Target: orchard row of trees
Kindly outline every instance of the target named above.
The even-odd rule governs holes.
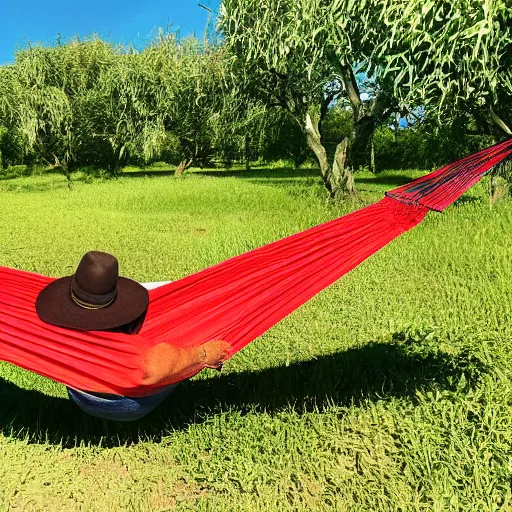
[[[210,158],[214,147],[218,154],[227,158],[237,147],[242,130],[239,118],[246,108],[231,91],[223,47],[205,46],[195,39],[179,41],[174,34],[161,34],[154,43],[139,53],[112,46],[98,38],[50,47],[33,47],[17,53],[15,64],[0,68],[0,123],[4,126],[2,144],[4,164],[19,159],[65,165],[99,165],[114,170],[129,162],[146,163],[156,158],[176,163],[180,172],[194,161],[201,163]]]
[[[190,165],[206,165],[218,160],[227,163],[234,161],[289,159],[298,164],[311,157],[316,159],[326,187],[333,199],[354,192],[353,171],[362,167],[435,166],[512,134],[512,8],[506,0],[393,0],[223,0],[218,17],[218,37],[214,40],[179,39],[176,34],[162,33],[142,52],[116,47],[97,38],[46,47],[31,47],[17,53],[15,64],[0,67],[0,149],[4,166],[16,163],[47,163],[65,166],[94,165],[114,170],[129,162],[143,164],[159,159],[175,164],[179,174]],[[412,127],[402,130],[398,119],[408,119]]]

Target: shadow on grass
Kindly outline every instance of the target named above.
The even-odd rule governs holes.
[[[248,170],[241,169],[235,170],[219,170],[197,171],[192,174],[213,177],[232,177],[244,179],[259,180],[291,179],[312,178],[317,178],[321,176],[317,169],[297,169],[284,167],[282,168],[277,168],[258,167]]]
[[[218,169],[209,169],[186,172],[184,177],[191,176],[197,176],[221,178],[234,178],[243,179],[258,184],[263,184],[273,186],[296,186],[298,182],[308,181],[321,183],[321,179],[320,170],[313,168],[297,169],[290,167],[273,168],[269,167],[254,167],[248,170],[244,169],[234,169],[230,170]],[[361,177],[356,173],[355,175],[356,187],[360,185],[386,185],[390,187],[397,187],[409,183],[414,179],[407,175],[404,170],[404,175],[398,174],[385,174],[381,175],[377,174],[369,177]],[[151,177],[174,176],[174,170],[145,170],[122,173],[118,176],[133,178],[140,177]]]
[[[193,171],[185,174],[183,178],[198,176],[208,178],[236,178],[252,184],[289,189],[293,195],[300,195],[301,190],[308,191],[312,185],[321,186],[321,177],[319,172],[314,169],[272,168],[254,168],[250,170],[209,170]],[[174,171],[161,170],[153,171],[137,171],[120,174],[120,176],[130,178],[174,176]]]
[[[455,205],[466,204],[473,203],[481,201],[481,198],[475,196],[465,195],[456,200]]]
[[[147,177],[152,177],[175,176],[175,169],[163,169],[161,170],[147,170],[124,172],[119,172],[118,177],[136,178]]]
[[[192,171],[184,173],[184,177],[191,176],[197,176],[221,178],[235,178],[255,180],[264,180],[305,178],[320,177],[319,172],[314,169],[273,168],[263,167],[256,167],[249,170],[242,169],[222,170],[218,169]],[[130,178],[153,177],[174,176],[176,172],[172,169],[159,169],[157,170],[144,170],[120,173],[119,176]]]
[[[0,432],[11,438],[26,439],[34,443],[48,443],[71,447],[78,444],[112,446],[138,443],[141,439],[157,442],[171,431],[200,423],[215,415],[229,410],[244,414],[264,411],[271,414],[281,411],[293,411],[299,414],[309,411],[319,411],[332,405],[345,406],[362,404],[368,400],[378,400],[393,397],[414,397],[416,390],[434,386],[453,390],[463,373],[470,384],[476,381],[487,368],[469,355],[454,356],[439,352],[434,345],[419,350],[415,342],[407,344],[397,335],[394,343],[371,343],[365,346],[287,366],[262,370],[218,375],[208,379],[185,382],[158,408],[140,421],[131,423],[108,422],[91,417],[83,413],[70,400],[46,396],[36,391],[24,390],[7,381],[0,379]]]
[[[410,176],[397,174],[393,175],[377,175],[367,178],[357,178],[357,173],[355,177],[356,183],[356,187],[358,184],[379,185],[386,185],[392,187],[399,187],[406,184],[414,180]]]
[[[255,167],[248,170],[242,169],[222,170],[216,169],[194,170],[186,173],[183,178],[194,176],[220,178],[234,178],[258,185],[291,189],[290,193],[297,195],[299,189],[309,190],[311,186],[316,186],[319,191],[319,198],[325,190],[323,186],[319,170],[314,168],[300,169],[295,169],[291,167],[274,168],[262,167]],[[88,183],[97,180],[104,180],[120,178],[142,178],[175,177],[175,169],[152,169],[136,171],[122,172],[111,175],[104,170],[91,167],[81,167],[72,171],[70,184],[72,189],[73,184],[83,182]],[[57,184],[53,182],[33,184],[29,182],[20,184],[13,175],[5,179],[7,184],[3,188],[7,191],[44,191],[50,189],[69,187],[67,181]],[[360,178],[356,175],[356,187],[373,186],[386,185],[392,188],[411,182],[411,177],[397,175],[391,176],[380,176]],[[31,175],[41,177],[53,175],[59,175],[65,177],[61,170],[46,170],[42,173]]]

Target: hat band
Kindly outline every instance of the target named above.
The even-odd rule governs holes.
[[[87,303],[78,299],[74,293],[73,294],[73,290],[71,290],[71,296],[73,301],[79,306],[85,309],[95,310],[100,309],[107,307],[114,301],[115,297],[115,296],[108,302],[104,304],[95,304]]]
[[[101,295],[97,294],[91,294],[83,291],[77,284],[73,278],[71,285],[71,298],[77,305],[85,309],[95,310],[105,308],[112,304],[112,303],[116,297],[117,291],[116,289],[109,293]]]

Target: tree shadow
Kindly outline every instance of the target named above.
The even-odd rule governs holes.
[[[130,178],[153,177],[175,176],[175,169],[170,169],[168,170],[164,169],[162,170],[147,170],[124,172],[119,172],[117,177]]]
[[[318,178],[320,175],[318,170],[313,168],[299,169],[284,167],[279,168],[259,167],[255,167],[248,170],[244,169],[228,170],[218,170],[196,171],[192,174],[213,177],[231,177],[243,179],[258,180],[292,179],[311,178]]]
[[[271,168],[267,167],[253,167],[249,169],[234,169],[230,170],[216,169],[195,170],[184,174],[184,179],[188,176],[197,176],[219,178],[233,178],[245,180],[251,183],[260,185],[293,189],[315,185],[322,187],[321,175],[318,169],[312,168],[297,169],[290,167]],[[412,180],[409,176],[397,174],[393,175],[378,175],[360,178],[356,172],[355,179],[357,188],[366,185],[385,185],[393,189],[411,182]],[[120,173],[120,177],[134,178],[139,177],[151,177],[174,176],[174,170],[143,170],[125,173]]]
[[[256,167],[249,169],[213,169],[195,170],[184,173],[183,177],[192,176],[197,176],[221,178],[259,179],[263,180],[284,179],[319,177],[319,172],[315,169],[297,169],[284,167],[282,168]],[[118,174],[121,177],[135,178],[138,177],[149,177],[172,176],[176,175],[174,169],[159,169],[157,170],[148,170],[132,171]]]
[[[361,178],[357,178],[356,174],[356,187],[358,184],[377,185],[384,185],[391,186],[396,188],[411,182],[412,181],[411,177],[404,175],[405,176],[399,175],[376,175],[373,177]]]
[[[464,195],[455,201],[454,205],[465,204],[473,203],[478,202],[482,199],[476,196]]]
[[[194,171],[187,173],[182,177],[185,179],[190,176],[199,176],[208,178],[233,178],[240,179],[252,184],[290,189],[296,189],[290,193],[298,194],[297,189],[309,189],[311,185],[321,185],[321,178],[319,173],[316,169],[269,168],[261,167],[248,170],[243,169],[227,170],[208,170]],[[137,171],[121,174],[120,177],[136,178],[137,177],[161,177],[174,175],[174,171],[160,170],[155,171]]]
[[[264,412],[272,414],[285,410],[301,414],[308,411],[319,411],[333,405],[343,406],[360,405],[369,400],[375,401],[392,397],[408,397],[413,400],[417,390],[435,386],[453,390],[463,373],[469,384],[476,382],[487,369],[485,365],[468,353],[455,356],[438,350],[436,344],[418,349],[417,341],[409,342],[398,334],[392,343],[370,343],[364,346],[306,361],[269,369],[216,375],[210,378],[185,382],[153,412],[137,422],[129,423],[104,421],[84,414],[70,400],[48,396],[32,390],[24,390],[9,381],[0,379],[0,431],[6,436],[35,443],[48,443],[69,447],[83,443],[87,445],[116,446],[137,443],[148,439],[157,442],[171,431],[184,429],[191,424],[201,423],[216,414],[230,410],[243,414]]]

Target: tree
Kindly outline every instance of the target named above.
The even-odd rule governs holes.
[[[386,61],[384,76],[394,76],[394,91],[404,107],[409,108],[413,105],[422,104],[429,113],[436,116],[445,124],[457,119],[461,114],[467,118],[470,132],[492,134],[496,137],[512,136],[512,4],[507,0],[457,0],[449,2],[437,0],[401,0],[393,2],[373,2],[373,7],[379,14],[385,27],[394,36],[386,40],[379,40],[373,51],[374,58]]]
[[[62,89],[55,81],[51,67],[48,63],[50,55],[41,48],[32,48],[18,53],[15,64],[3,67],[0,76],[0,121],[11,131],[19,131],[23,136],[26,153],[38,147],[39,151],[46,157],[56,151],[63,141],[62,135],[69,132],[71,116],[71,108],[68,98]]]
[[[183,157],[175,172],[180,174],[193,163],[204,165],[210,161],[214,153],[216,133],[226,131],[230,117],[229,113],[234,105],[228,84],[227,62],[223,48],[205,40],[201,42],[193,37],[184,40],[177,46],[174,61],[175,71],[174,76],[176,92],[166,107],[166,129],[176,135],[179,139]]]
[[[357,63],[368,63],[371,43],[366,38],[366,45],[361,45],[362,35],[379,21],[372,13],[364,12],[354,1],[267,0],[224,0],[221,6],[220,27],[226,38],[227,46],[234,56],[233,70],[250,78],[252,93],[268,105],[286,109],[304,131],[308,145],[317,158],[324,183],[332,198],[339,198],[355,192],[352,170],[368,155],[369,142],[376,127],[387,119],[397,106],[392,95],[388,93],[389,81],[381,81],[376,72],[379,68],[373,67],[373,76],[366,75],[370,80],[362,80]],[[351,109],[354,129],[350,137],[343,137],[332,149],[326,148],[322,126],[330,107],[335,103],[347,105]],[[372,89],[366,101],[362,95],[366,88]]]
[[[17,53],[15,63],[0,68],[0,121],[9,129],[9,133],[19,142],[23,141],[25,154],[33,153],[43,162],[61,162],[66,164],[75,162],[81,141],[78,137],[80,124],[80,108],[84,96],[95,87],[103,70],[112,64],[115,52],[111,46],[96,38],[84,41],[74,40],[68,44],[51,47],[32,46]]]
[[[153,60],[142,52],[117,56],[113,65],[103,72],[95,87],[84,96],[81,107],[80,137],[90,147],[96,147],[103,164],[113,171],[130,161],[145,163],[159,153],[165,138],[165,106],[169,92],[166,86],[172,82],[172,77],[161,80],[159,70],[155,68]]]
[[[389,41],[382,40],[375,46],[374,57],[386,60],[384,75],[394,75],[394,91],[406,109],[413,105],[421,104],[430,118],[435,117],[441,125],[452,127],[459,130],[461,134],[490,135],[495,141],[512,135],[512,6],[509,0],[457,0],[450,2],[435,0],[403,0],[396,2],[384,2],[375,6],[385,24],[394,35]],[[493,198],[497,198],[494,172],[490,191]],[[512,174],[509,167],[504,173],[512,187]]]

